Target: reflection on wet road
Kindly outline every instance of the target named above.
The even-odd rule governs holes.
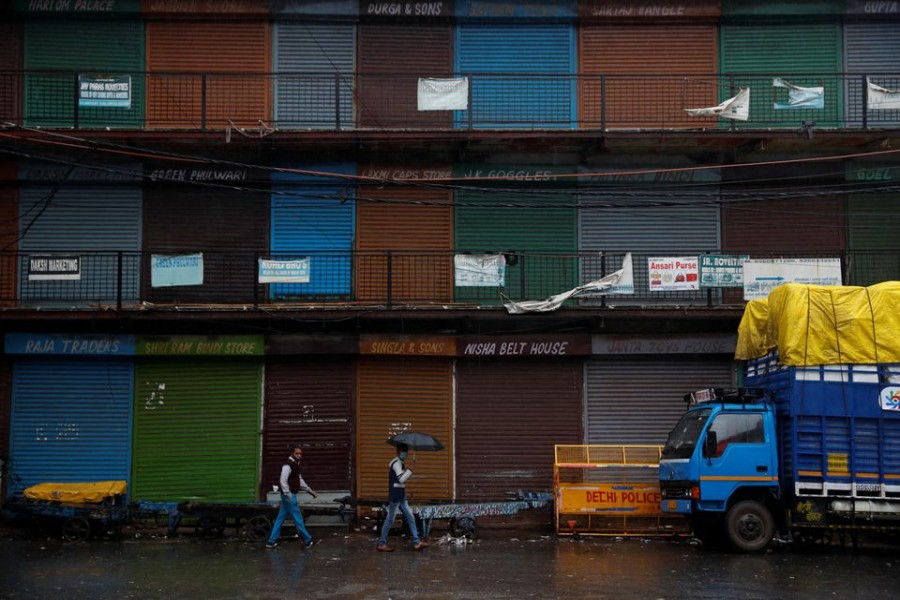
[[[394,540],[396,553],[375,553],[375,539],[364,533],[336,533],[322,530],[323,542],[309,550],[289,541],[272,550],[237,540],[197,541],[185,538],[71,544],[55,540],[16,537],[0,542],[0,598],[37,600],[45,598],[87,599],[110,598],[160,599],[181,598],[228,599],[272,598],[371,599],[595,598],[602,599],[783,599],[862,598],[869,600],[898,598],[900,587],[900,553],[897,548],[781,547],[765,555],[747,556],[709,552],[686,541],[587,539],[580,540],[513,531],[492,532],[472,543],[460,545],[445,538],[423,552],[415,552],[401,540]]]

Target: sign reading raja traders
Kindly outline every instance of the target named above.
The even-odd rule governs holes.
[[[28,256],[28,281],[66,280],[81,280],[81,263],[80,256],[42,255]]]
[[[5,336],[5,350],[7,354],[92,356],[101,355],[133,355],[135,351],[134,335],[113,335],[91,334],[79,335],[47,334],[11,333]]]
[[[113,107],[130,108],[131,104],[132,90],[131,75],[94,75],[80,74],[78,78],[79,85],[78,100],[80,107]]]
[[[264,336],[187,336],[149,336],[139,337],[136,343],[136,354],[140,356],[260,356],[264,354]]]

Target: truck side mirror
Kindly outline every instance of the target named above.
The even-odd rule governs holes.
[[[718,445],[716,432],[712,430],[709,430],[706,435],[703,446],[703,458],[712,458],[717,456],[717,449]]]

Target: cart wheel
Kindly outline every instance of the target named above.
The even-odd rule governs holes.
[[[198,521],[196,529],[196,533],[201,537],[207,539],[219,537],[223,534],[225,527],[224,519],[212,517],[201,517]]]
[[[248,539],[252,542],[262,542],[267,538],[271,530],[271,523],[268,517],[262,515],[258,515],[251,518],[247,526],[246,532]]]
[[[455,517],[450,520],[449,526],[451,535],[458,538],[463,537],[474,538],[476,531],[476,522],[474,516],[464,515],[459,517]]]
[[[89,521],[85,517],[76,516],[68,518],[64,523],[62,533],[64,540],[72,542],[82,542],[89,539],[91,530]]]

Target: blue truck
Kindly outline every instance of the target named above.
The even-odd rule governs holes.
[[[854,542],[861,531],[900,531],[900,364],[784,366],[774,354],[744,363],[743,388],[698,390],[685,396],[689,407],[669,435],[662,453],[659,471],[663,513],[687,515],[695,536],[709,546],[753,553],[764,550],[777,536],[798,541],[830,540],[836,532],[850,533]]]

